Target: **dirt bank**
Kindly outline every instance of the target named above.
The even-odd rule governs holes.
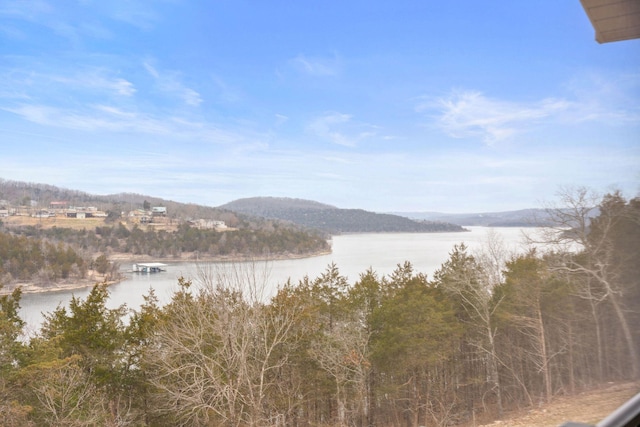
[[[626,382],[622,383],[609,383],[573,396],[563,396],[557,398],[552,402],[533,409],[523,410],[507,414],[504,419],[487,424],[476,424],[480,427],[557,427],[568,421],[578,422],[595,425],[617,408],[640,391],[640,382]],[[472,427],[472,423],[463,427]]]
[[[19,287],[21,288],[23,294],[53,292],[80,289],[91,287],[98,283],[102,283],[106,281],[109,285],[117,283],[123,278],[114,279],[105,277],[106,276],[95,273],[93,274],[89,274],[87,278],[83,279],[76,279],[65,281],[46,283],[21,282],[9,284],[0,289],[0,295],[10,294],[15,289]]]

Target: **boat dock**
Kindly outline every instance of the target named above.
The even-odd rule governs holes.
[[[154,273],[166,271],[165,267],[168,265],[161,263],[154,262],[156,263],[141,263],[133,264],[132,272],[143,273]]]

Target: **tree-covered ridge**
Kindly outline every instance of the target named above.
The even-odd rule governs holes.
[[[65,242],[95,253],[110,253],[119,252],[134,255],[148,255],[161,258],[179,258],[184,253],[198,252],[204,257],[232,256],[249,257],[292,254],[297,255],[307,255],[328,250],[329,246],[323,236],[288,227],[282,227],[272,223],[269,228],[243,229],[224,232],[196,228],[182,223],[174,233],[150,228],[145,229],[135,226],[131,230],[121,223],[113,226],[100,226],[92,230],[76,230],[61,228],[42,229],[34,227],[26,227],[12,230],[12,232],[42,239]]]
[[[558,231],[573,223],[573,233],[550,233],[542,238],[551,251],[507,255],[494,236],[480,252],[472,253],[462,244],[452,248],[449,258],[430,279],[406,263],[382,278],[369,269],[354,283],[348,283],[334,264],[318,277],[285,284],[269,301],[261,298],[262,283],[255,271],[246,271],[247,264],[227,265],[204,271],[195,283],[182,279],[170,302],[161,307],[151,289],[143,306],[128,318],[126,307],[108,308],[108,287],[97,284],[85,300],[73,298],[68,309],[61,307],[49,314],[39,334],[24,342],[18,338],[24,324],[18,316],[19,290],[0,299],[0,415],[7,426],[49,425],[250,426],[370,425],[383,426],[442,426],[498,417],[506,410],[534,405],[608,381],[638,379],[640,330],[631,326],[640,324],[640,273],[637,261],[640,250],[640,199],[625,201],[618,193],[599,199],[600,214],[591,221],[584,215],[592,201],[582,192],[566,199],[574,208],[554,211]]]
[[[246,229],[224,232],[212,230],[202,230],[183,223],[175,232],[157,231],[152,228],[144,230],[136,226],[130,230],[120,223],[112,226],[108,225],[96,227],[95,230],[58,228],[43,229],[31,226],[0,231],[0,278],[7,284],[20,281],[30,281],[39,284],[52,283],[59,279],[84,278],[87,270],[98,258],[118,253],[129,254],[134,257],[143,255],[164,259],[181,259],[183,254],[197,255],[198,259],[215,258],[262,258],[311,255],[331,250],[324,236],[288,227],[283,227],[273,224],[268,228]],[[78,251],[86,255],[81,257]]]
[[[319,202],[304,199],[281,197],[251,197],[236,200],[220,206],[233,211],[251,213],[258,216],[270,218],[275,217],[279,212],[293,209],[312,210],[319,210],[338,209],[337,207]]]
[[[30,281],[35,280],[46,283],[73,278],[81,279],[85,277],[90,263],[70,246],[60,242],[54,243],[44,240],[30,237],[14,235],[0,231],[0,283],[8,284],[17,281]]]
[[[289,221],[298,225],[330,233],[385,232],[440,232],[465,231],[461,226],[448,223],[431,221],[415,221],[408,218],[390,214],[382,214],[370,212],[360,209],[342,209],[312,201],[296,199],[262,197],[236,200],[220,207],[248,215]]]

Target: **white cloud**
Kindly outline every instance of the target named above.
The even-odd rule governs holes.
[[[434,112],[435,125],[448,135],[455,138],[478,137],[489,145],[512,138],[517,135],[531,131],[536,126],[552,123],[559,124],[577,124],[585,122],[598,122],[610,126],[640,122],[640,106],[637,100],[637,95],[640,84],[640,74],[617,78],[589,75],[573,79],[566,87],[566,94],[562,97],[552,97],[530,102],[520,102],[491,98],[479,91],[469,90],[454,90],[446,96],[435,99],[429,99],[415,107],[418,112]]]
[[[217,96],[218,100],[227,103],[236,103],[242,99],[242,93],[237,89],[231,86],[218,76],[212,74],[211,79],[217,89]]]
[[[348,147],[355,147],[363,141],[379,136],[377,127],[369,124],[353,121],[351,115],[337,112],[329,112],[312,120],[307,127],[307,131],[314,134],[322,139],[327,140],[335,144]]]
[[[50,14],[54,10],[47,2],[40,0],[34,0],[32,1],[24,1],[4,2],[0,7],[0,14],[11,17],[20,18],[27,20],[34,20],[37,16]]]
[[[80,45],[85,38],[111,39],[115,35],[100,22],[102,17],[100,13],[101,4],[79,4],[56,2],[49,3],[39,0],[15,1],[0,5],[0,16],[4,16],[13,21],[21,20],[44,27],[56,35],[66,39],[75,45]],[[78,6],[86,8],[90,7],[94,9],[90,12],[99,12],[93,17],[87,19],[87,14],[80,19],[72,15],[78,10]],[[9,32],[8,35],[23,38],[30,38],[33,34]]]
[[[143,117],[133,113],[126,113],[115,108],[99,105],[94,107],[92,112],[87,110],[79,111],[70,109],[58,108],[45,105],[22,105],[22,106],[3,109],[18,115],[28,121],[42,125],[75,130],[90,131],[110,131],[115,132],[130,131],[159,134],[169,133],[167,125],[161,121]]]
[[[109,71],[98,69],[94,70],[84,70],[76,73],[71,76],[52,75],[48,76],[45,75],[41,76],[43,79],[65,84],[68,87],[72,89],[92,89],[98,91],[104,91],[122,96],[131,96],[135,94],[136,89],[133,83],[122,78],[116,77],[110,77],[106,75]]]
[[[186,86],[181,82],[177,73],[173,72],[160,72],[148,61],[146,61],[142,64],[147,71],[156,81],[157,86],[160,91],[180,98],[185,104],[196,107],[200,105],[203,101],[201,95],[196,91]]]
[[[129,119],[135,119],[136,115],[135,113],[124,111],[118,108],[110,106],[104,105],[96,105],[92,107],[96,110],[101,111],[113,116],[118,117]]]
[[[156,2],[124,0],[112,0],[108,2],[104,2],[110,10],[108,13],[114,19],[142,29],[147,30],[151,28],[160,20],[160,16],[153,8],[158,5]]]
[[[340,65],[337,57],[329,58],[309,57],[301,54],[290,61],[294,68],[300,72],[314,76],[334,76],[339,73]]]
[[[136,91],[132,83],[127,81],[123,79],[116,79],[115,83],[114,81],[112,85],[112,86],[116,91],[118,94],[122,95],[129,96],[133,95]]]
[[[27,98],[42,99],[48,96],[53,102],[60,103],[67,102],[72,99],[85,99],[95,97],[100,98],[116,96],[121,97],[131,97],[137,92],[136,88],[132,82],[121,77],[115,72],[103,67],[82,67],[77,65],[72,68],[64,67],[58,70],[51,66],[49,70],[39,69],[38,65],[26,64],[21,64],[21,66],[0,68],[0,98],[15,98],[18,90],[21,98]]]
[[[519,133],[524,132],[532,125],[541,120],[565,111],[571,107],[571,103],[561,99],[547,99],[529,104],[519,103],[489,98],[477,91],[454,91],[449,95],[418,106],[417,111],[437,108],[438,112],[436,118],[438,127],[451,137],[458,138],[478,136],[486,143],[490,145],[496,142],[508,139]]]
[[[275,113],[275,124],[276,126],[280,126],[285,123],[289,120],[289,117],[285,115]]]
[[[106,104],[95,104],[76,109],[70,108],[60,108],[47,105],[24,104],[16,107],[0,107],[0,109],[20,116],[23,120],[47,127],[105,135],[107,132],[120,133],[126,138],[133,139],[147,136],[160,137],[165,141],[196,142],[200,144],[216,146],[224,145],[238,152],[244,150],[250,152],[264,150],[268,148],[265,142],[269,136],[243,129],[234,129],[219,127],[207,121],[196,120],[175,115],[160,116]]]
[[[148,61],[144,61],[143,64],[144,67],[151,76],[157,79],[160,78],[160,74],[158,72]]]
[[[591,121],[598,121],[613,125],[628,123],[640,123],[640,105],[638,96],[640,88],[640,73],[612,76],[605,76],[594,73],[587,73],[575,77],[565,86],[575,100],[574,104],[575,108],[567,114],[567,120],[578,122]]]

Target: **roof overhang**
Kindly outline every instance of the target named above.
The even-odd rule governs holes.
[[[584,9],[594,28],[596,41],[600,43],[605,43],[631,39],[640,38],[640,0],[580,0]]]

